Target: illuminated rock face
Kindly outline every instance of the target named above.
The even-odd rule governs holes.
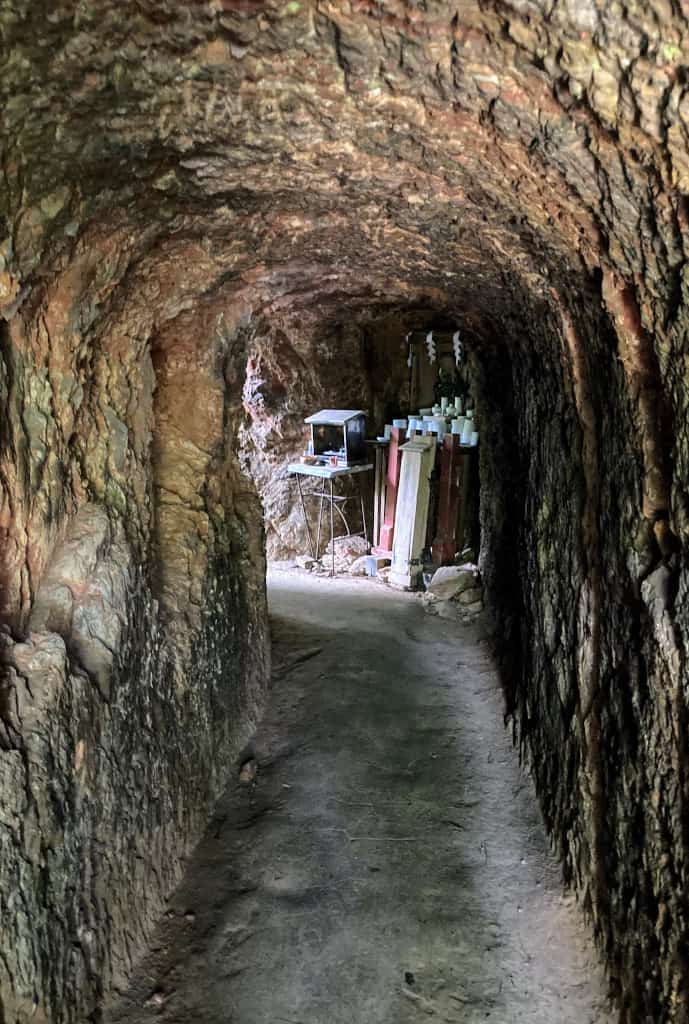
[[[457,319],[467,344],[482,429],[482,573],[498,626],[509,707],[568,873],[591,912],[628,1022],[687,1019],[687,709],[689,442],[686,246],[689,179],[686,85],[689,8],[666,0],[624,5],[607,0],[447,2],[140,2],[57,3],[15,1],[0,12],[3,45],[0,270],[0,596],[5,673],[1,731],[0,980],[5,1020],[81,1020],[128,969],[257,712],[267,671],[261,514],[256,487],[264,494],[274,550],[295,544],[274,475],[299,441],[302,414],[371,380],[361,340],[376,333],[374,322],[420,309]]]

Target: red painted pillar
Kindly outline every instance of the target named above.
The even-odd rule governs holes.
[[[406,430],[398,428],[392,428],[391,433],[388,455],[386,479],[386,496],[384,517],[380,532],[380,542],[378,547],[372,550],[373,554],[392,556],[395,515],[402,457],[400,447],[406,440]]]
[[[463,461],[459,435],[445,434],[440,455],[440,480],[439,485],[436,535],[432,545],[433,564],[439,566],[453,561],[456,553],[457,535],[462,487]]]

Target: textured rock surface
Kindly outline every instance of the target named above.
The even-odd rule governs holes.
[[[435,571],[427,587],[427,593],[437,599],[445,601],[457,598],[462,594],[480,587],[480,578],[473,567],[461,566],[442,566]]]
[[[296,548],[296,524],[283,522],[284,499],[266,483],[294,449],[298,423],[314,402],[361,386],[377,337],[370,324],[420,308],[457,317],[469,348],[482,434],[483,575],[502,635],[508,699],[569,875],[590,909],[628,1022],[687,1020],[689,975],[686,950],[689,769],[685,651],[689,633],[689,417],[687,299],[689,9],[683,0],[531,0],[274,2],[13,0],[0,9],[2,173],[0,259],[0,614],[8,629],[8,695],[49,664],[56,718],[37,702],[21,727],[8,696],[2,770],[8,795],[2,867],[13,895],[1,926],[23,938],[22,962],[2,960],[5,1018],[34,1003],[50,1020],[70,1019],[112,980],[107,955],[125,966],[151,914],[140,899],[125,934],[110,920],[111,904],[146,890],[115,835],[108,836],[113,875],[94,933],[102,951],[91,970],[77,919],[44,914],[39,948],[26,948],[29,914],[23,903],[40,877],[47,908],[66,884],[75,908],[86,885],[82,865],[98,861],[97,824],[68,801],[69,867],[51,869],[51,825],[40,828],[39,854],[23,855],[16,837],[34,763],[37,793],[53,756],[43,742],[37,762],[26,754],[35,714],[72,765],[81,735],[68,725],[70,700],[101,731],[114,707],[128,708],[127,772],[142,758],[148,771],[137,788],[143,835],[152,835],[156,793],[175,791],[176,823],[157,865],[160,893],[200,815],[197,783],[182,771],[177,728],[204,787],[220,734],[235,720],[242,684],[253,703],[261,668],[237,669],[238,648],[260,661],[262,612],[260,515],[254,487],[266,493],[269,529],[280,549]],[[122,647],[109,666],[99,630],[88,633],[89,598],[64,595],[64,547],[88,506],[106,512],[106,549],[129,552],[113,577],[106,552],[84,567],[89,583],[126,605],[107,622]],[[112,760],[103,753],[94,805],[116,784]],[[145,695],[162,702],[164,727],[151,729]],[[253,468],[251,481],[233,453],[240,445]],[[266,441],[274,447],[270,460],[255,457]],[[99,703],[106,676],[112,705]],[[65,766],[60,785],[77,786]],[[357,337],[374,343],[357,354]],[[116,733],[102,749],[118,751]]]
[[[475,566],[471,564],[458,566],[445,566],[437,569],[421,598],[425,611],[445,618],[468,622],[475,620],[484,610],[484,598],[481,578]]]
[[[0,748],[3,827],[0,831],[0,999],[3,1021],[81,1021],[91,1017],[106,992],[124,980],[181,872],[184,856],[195,842],[257,717],[267,676],[263,536],[259,503],[252,482],[241,473],[235,451],[246,353],[241,317],[230,305],[199,310],[185,322],[179,289],[156,289],[167,312],[142,296],[139,306],[128,305],[121,291],[129,247],[142,241],[100,228],[74,258],[33,281],[21,309],[9,316],[2,333],[0,478],[2,535],[0,587],[3,624]],[[180,316],[167,325],[171,308]]]

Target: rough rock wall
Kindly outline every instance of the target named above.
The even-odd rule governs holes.
[[[0,571],[2,620],[21,641],[53,551],[86,505],[105,507],[113,530],[120,521],[132,558],[180,659],[221,569],[253,534],[251,486],[243,482],[231,451],[245,369],[246,352],[260,323],[290,322],[289,338],[319,339],[364,322],[369,310],[427,308],[458,318],[474,351],[483,437],[485,558],[498,620],[512,646],[506,685],[547,813],[572,879],[590,905],[630,1022],[687,1019],[686,860],[689,436],[687,245],[689,11],[684,0],[465,0],[197,1],[14,0],[2,6],[0,306],[7,325],[0,334]],[[193,422],[176,424],[188,379],[192,403],[216,438],[209,446]],[[302,386],[298,360],[287,378]],[[221,376],[233,398],[219,402]],[[177,553],[189,544],[189,573]],[[53,959],[42,945],[46,978]],[[156,441],[156,415],[167,424]]]
[[[612,324],[593,299],[577,307],[519,304],[523,315],[502,321],[500,341],[485,339],[475,368],[481,422],[486,425],[482,450],[484,569],[496,614],[498,649],[503,665],[508,705],[522,749],[534,772],[547,824],[556,840],[568,880],[578,892],[605,949],[624,1021],[687,1020],[685,837],[686,714],[682,692],[687,677],[683,646],[681,589],[686,588],[686,559],[665,512],[643,517],[645,433],[631,399]]]
[[[68,278],[32,295],[32,306],[11,321],[2,350],[4,419],[1,457],[4,494],[2,681],[0,685],[0,1008],[3,1021],[84,1021],[113,987],[123,982],[181,872],[184,856],[199,835],[259,712],[267,671],[263,538],[259,503],[234,454],[244,356],[241,330],[218,329],[218,309],[192,330],[176,316],[153,334],[141,307],[126,303],[88,320],[95,285],[71,269]]]

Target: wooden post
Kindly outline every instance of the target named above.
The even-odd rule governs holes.
[[[379,544],[385,506],[385,458],[387,446],[377,442],[367,442],[374,445],[375,449],[374,501],[374,520],[373,527],[372,548],[374,552]]]
[[[460,490],[457,511],[456,542],[459,552],[465,545],[465,538],[468,506],[470,497],[472,460],[477,449],[473,447],[462,446],[460,453],[461,468],[460,473]]]
[[[396,513],[393,555],[389,582],[394,586],[410,588],[415,585],[422,571],[421,556],[425,543],[428,515],[430,487],[430,478],[436,455],[436,436],[417,436],[400,448],[403,454]]]
[[[387,463],[385,509],[377,547],[372,550],[374,554],[392,557],[395,522],[395,515],[402,457],[400,448],[404,441],[405,430],[398,428],[392,428]]]
[[[436,567],[453,562],[459,541],[460,513],[465,460],[460,446],[460,435],[446,434],[443,440],[440,456],[440,477],[436,534],[432,546],[433,563]]]

